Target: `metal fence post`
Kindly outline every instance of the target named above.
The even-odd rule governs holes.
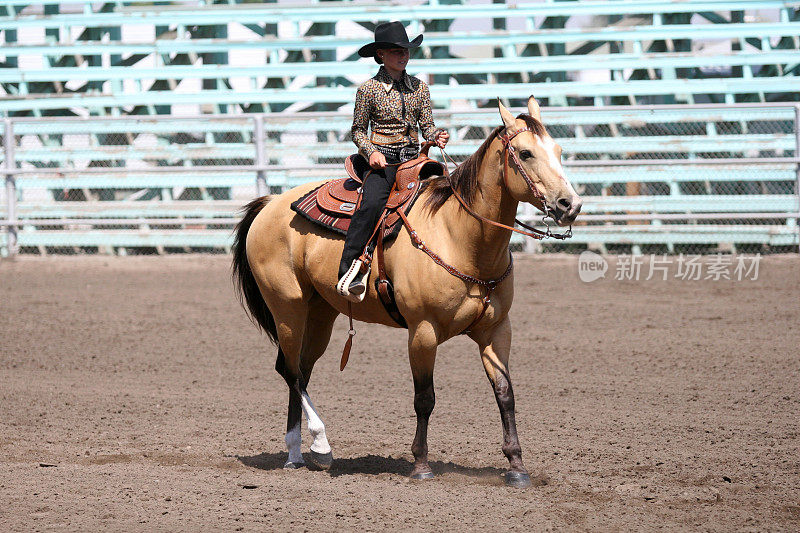
[[[797,211],[798,217],[795,221],[796,228],[798,232],[798,250],[800,253],[800,160],[796,164],[795,194],[797,201]],[[795,104],[794,108],[795,114],[795,142],[796,140],[795,149],[795,159],[800,158],[800,104]]]
[[[261,113],[254,117],[254,137],[256,160],[256,165],[258,168],[256,172],[256,190],[259,197],[267,195],[268,191],[266,177],[266,171],[264,168],[267,163],[264,132],[264,117]]]
[[[17,219],[17,195],[15,177],[11,172],[15,167],[13,122],[8,118],[4,118],[4,165],[7,172],[5,178],[5,186],[7,206],[7,249],[10,257],[14,257],[18,253],[17,238],[17,229],[16,225]]]

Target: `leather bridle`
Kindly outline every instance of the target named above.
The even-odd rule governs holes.
[[[510,134],[506,133],[497,135],[504,147],[504,157],[503,180],[507,189],[509,188],[507,179],[510,170],[509,163],[509,153],[523,178],[534,197],[542,202],[545,214],[548,214],[548,209],[545,197],[538,189],[532,180],[522,166],[517,156],[516,148],[511,144],[511,140],[521,133],[530,131],[530,128],[522,128]]]
[[[458,193],[451,179],[446,163],[448,158],[457,168],[458,164],[440,147],[440,150],[445,161],[446,180],[453,194],[468,213],[475,218],[491,225],[515,232],[539,240],[550,238],[562,240],[572,237],[572,225],[562,234],[553,233],[547,221],[547,217],[556,221],[547,205],[545,197],[538,189],[523,167],[517,156],[516,151],[510,141],[519,134],[531,130],[527,128],[522,128],[510,134],[499,134],[498,137],[503,144],[503,166],[502,177],[505,187],[509,190],[508,177],[510,172],[509,153],[513,160],[519,173],[523,178],[528,188],[535,198],[541,201],[544,214],[542,221],[546,227],[545,231],[532,227],[515,218],[515,223],[530,231],[525,231],[493,221],[474,212]]]

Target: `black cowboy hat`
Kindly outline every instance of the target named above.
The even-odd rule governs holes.
[[[388,48],[415,48],[419,47],[423,39],[422,35],[417,36],[413,41],[409,41],[405,28],[400,21],[391,21],[393,22],[381,23],[375,28],[374,37],[375,42],[367,44],[358,50],[359,57],[374,57],[375,61],[379,64],[383,62],[375,55],[376,50]]]

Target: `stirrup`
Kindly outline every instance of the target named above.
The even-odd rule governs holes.
[[[355,259],[348,270],[337,283],[336,288],[338,293],[349,301],[357,303],[364,300],[367,290],[366,285],[370,271],[368,266],[365,273],[359,277],[360,272],[363,264],[361,260]]]
[[[348,290],[351,294],[355,295],[360,297],[359,301],[363,300],[367,291],[367,285],[368,279],[370,272],[370,267],[368,266],[363,276],[358,277],[349,285]]]

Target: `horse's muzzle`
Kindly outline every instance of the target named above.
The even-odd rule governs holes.
[[[558,199],[553,210],[554,214],[553,218],[559,226],[569,226],[574,222],[581,210],[582,206],[582,201],[580,197],[576,195],[571,197],[563,197]]]

